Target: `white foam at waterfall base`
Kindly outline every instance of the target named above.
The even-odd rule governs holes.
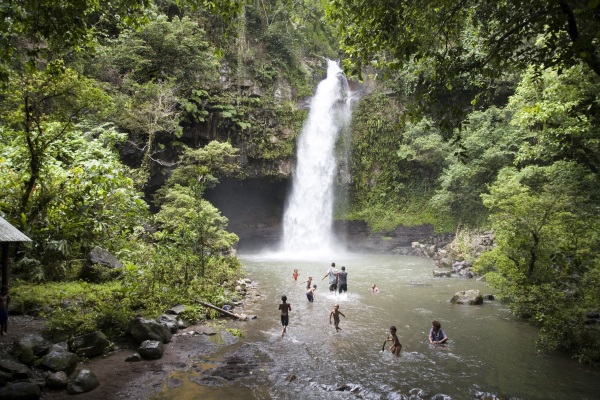
[[[334,180],[337,170],[335,147],[339,133],[349,121],[350,105],[346,100],[348,93],[348,82],[337,64],[329,59],[328,64],[327,78],[319,83],[315,94],[311,102],[309,115],[299,136],[297,147],[297,162],[294,175],[292,190],[285,209],[283,225],[283,237],[281,251],[288,254],[295,254],[323,256],[339,251],[332,229],[334,194]]]

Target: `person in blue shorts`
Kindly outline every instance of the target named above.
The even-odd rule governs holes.
[[[317,287],[316,283],[315,285],[312,286],[312,288],[309,288],[306,293],[307,298],[309,302],[313,302],[315,294],[314,293]]]

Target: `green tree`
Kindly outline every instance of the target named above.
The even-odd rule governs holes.
[[[0,4],[0,73],[0,81],[7,81],[9,72],[18,60],[25,60],[33,64],[40,59],[51,59],[64,56],[68,53],[93,49],[96,45],[99,37],[114,36],[122,29],[128,27],[139,27],[148,21],[148,15],[153,3],[149,0],[119,0],[110,2],[73,0],[59,2],[52,0],[3,0]],[[226,23],[231,23],[243,7],[243,3],[236,0],[204,0],[198,1],[180,0],[170,2],[176,6],[207,10],[209,14],[218,15]]]
[[[127,98],[125,105],[120,114],[115,118],[121,127],[132,133],[130,143],[134,143],[141,154],[141,164],[136,174],[136,184],[142,189],[156,170],[155,166],[173,166],[170,162],[162,160],[161,155],[165,148],[164,144],[156,143],[157,137],[166,138],[167,141],[172,141],[181,136],[180,116],[181,112],[179,108],[180,99],[175,95],[173,84],[160,82],[149,82],[141,85],[133,84],[136,89],[131,98]]]
[[[448,146],[442,137],[438,128],[428,119],[407,123],[403,121],[406,115],[398,99],[378,92],[362,100],[353,115],[351,164],[353,205],[352,218],[359,218],[367,220],[373,229],[390,229],[399,224],[414,224],[434,222],[428,202],[438,177],[444,166],[448,150]]]
[[[485,205],[490,209],[492,226],[496,234],[497,247],[483,255],[476,264],[483,271],[488,271],[488,280],[492,286],[498,289],[500,297],[509,301],[510,308],[517,315],[532,319],[541,325],[540,344],[546,348],[566,351],[585,361],[600,362],[600,342],[593,333],[584,334],[586,313],[600,307],[599,299],[592,296],[598,292],[598,246],[600,242],[600,228],[597,204],[599,195],[597,177],[576,163],[560,161],[548,166],[530,166],[518,171],[512,167],[501,170],[497,180],[490,188],[490,193],[482,195]]]
[[[205,189],[212,186],[218,182],[216,175],[226,172],[231,173],[239,168],[231,159],[235,154],[235,150],[227,143],[212,142],[200,149],[188,149],[182,158],[179,167],[175,170],[165,186],[159,192],[161,208],[155,217],[162,231],[157,236],[165,243],[173,242],[179,256],[185,257],[180,278],[187,288],[195,277],[206,278],[207,265],[235,265],[234,261],[230,256],[231,248],[238,239],[236,235],[226,231],[228,219],[223,217],[217,209],[201,197]]]
[[[228,256],[232,246],[238,239],[236,235],[225,230],[228,222],[226,217],[222,216],[219,211],[206,200],[195,197],[191,189],[177,186],[170,190],[166,197],[165,202],[156,216],[156,220],[163,230],[157,236],[160,240],[174,243],[177,250],[178,258],[185,257],[185,262],[177,263],[182,273],[179,277],[185,286],[189,286],[193,278],[205,278],[206,268],[212,258],[217,259]]]
[[[111,126],[90,126],[80,125],[62,136],[60,142],[49,143],[45,150],[35,190],[30,203],[36,217],[27,219],[18,214],[21,204],[22,188],[28,181],[28,175],[21,172],[27,169],[29,151],[19,134],[12,131],[0,131],[2,141],[1,152],[4,156],[0,161],[0,191],[3,199],[0,203],[0,210],[8,215],[12,221],[22,221],[33,242],[17,265],[16,272],[22,270],[31,277],[38,280],[71,278],[81,265],[81,260],[93,246],[99,245],[116,252],[128,246],[129,238],[148,216],[146,204],[134,189],[129,170],[122,165],[115,150],[117,144],[125,140],[125,135],[117,132]]]
[[[106,34],[121,24],[128,25],[137,25],[144,21],[144,12],[150,4],[150,0],[120,0],[109,2],[74,0],[59,2],[52,0],[3,0],[0,4],[0,61],[0,81],[9,80],[9,71],[21,62],[26,62],[33,66],[38,60],[59,58],[71,52],[94,47],[97,34]]]
[[[164,188],[158,192],[164,196],[166,196],[171,188],[177,185],[192,188],[195,196],[200,198],[204,193],[205,189],[214,187],[218,182],[218,177],[230,175],[236,173],[240,168],[235,159],[237,152],[229,143],[221,143],[216,141],[212,141],[202,148],[195,149],[189,148],[185,150],[177,167],[173,172]]]
[[[600,77],[579,66],[563,70],[561,73],[553,69],[547,69],[540,73],[531,68],[527,70],[508,106],[514,113],[511,124],[516,128],[522,144],[516,160],[522,163],[532,163],[545,164],[560,160],[572,160],[584,165],[591,171],[597,174],[600,172],[600,138],[598,134],[598,127],[600,123]]]
[[[124,31],[117,39],[106,41],[105,45],[99,47],[96,56],[92,58],[87,67],[91,73],[99,79],[108,83],[118,110],[113,119],[120,127],[130,133],[130,143],[139,153],[139,169],[135,179],[137,184],[148,192],[154,190],[147,183],[163,171],[174,164],[164,158],[164,153],[172,154],[178,145],[177,140],[181,137],[184,125],[202,123],[209,113],[200,106],[202,95],[214,89],[218,81],[218,64],[215,48],[210,45],[198,23],[186,17],[168,19],[163,15],[158,15],[140,29]]]
[[[460,140],[454,143],[453,151],[448,153],[447,166],[439,176],[439,188],[431,200],[432,204],[442,213],[448,213],[459,223],[475,226],[485,222],[487,213],[480,196],[484,193],[488,193],[488,188],[496,179],[499,171],[505,167],[512,165],[519,150],[519,141],[510,122],[512,113],[508,110],[491,107],[481,113],[477,111],[469,114],[460,131]]]
[[[104,45],[98,47],[96,54],[88,65],[90,72],[100,80],[108,82],[123,91],[137,91],[136,85],[142,85],[150,82],[171,81],[175,84],[175,94],[184,98],[189,97],[194,89],[208,89],[216,83],[218,78],[218,63],[215,48],[207,41],[206,34],[199,24],[186,17],[169,19],[164,15],[158,15],[141,28],[133,30],[125,30],[115,39],[106,41]]]
[[[104,110],[109,106],[108,97],[93,81],[82,76],[72,69],[65,67],[62,61],[54,61],[42,70],[28,68],[21,74],[13,73],[9,82],[2,90],[4,100],[0,109],[0,120],[6,129],[15,132],[27,152],[21,173],[23,181],[18,209],[12,211],[23,217],[24,221],[32,221],[45,206],[48,200],[45,198],[44,183],[41,179],[46,165],[49,149],[61,141],[76,128],[76,122],[87,115]]]

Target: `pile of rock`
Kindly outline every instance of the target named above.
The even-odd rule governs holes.
[[[426,243],[416,242],[412,242],[410,255],[414,255],[433,259],[438,269],[433,271],[434,277],[449,277],[453,276],[465,278],[473,278],[475,275],[471,269],[473,265],[473,260],[477,259],[482,253],[491,249],[494,247],[494,236],[492,232],[484,232],[484,233],[473,235],[468,245],[468,249],[465,254],[458,254],[453,249],[457,246],[453,241],[447,242],[439,241],[435,244],[428,240]]]
[[[6,400],[17,399],[35,399],[41,397],[43,389],[64,390],[70,394],[78,394],[90,391],[101,385],[93,371],[86,368],[78,368],[80,361],[105,354],[110,348],[110,342],[101,331],[74,337],[66,342],[52,343],[37,333],[34,333],[20,337],[14,341],[11,350],[12,359],[0,359],[0,399]],[[189,326],[185,320],[179,318],[179,314],[186,310],[184,305],[177,305],[155,320],[140,318],[134,318],[128,325],[129,334],[138,345],[137,352],[125,361],[149,360],[161,358],[164,351],[164,343],[168,343],[174,333]]]
[[[72,394],[84,393],[99,386],[99,382],[93,372],[87,369],[76,369],[81,357],[89,358],[102,354],[110,343],[102,332],[94,332],[89,334],[76,337],[69,341],[53,344],[38,334],[31,334],[19,338],[13,343],[12,352],[15,360],[4,359],[0,361],[0,397],[6,399],[38,398],[45,387],[56,389],[66,389],[67,393]]]

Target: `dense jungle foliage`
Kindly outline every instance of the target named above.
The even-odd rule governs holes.
[[[187,304],[186,319],[198,320],[210,313],[195,301],[200,299],[220,306],[236,300],[235,288],[240,266],[233,249],[238,237],[227,231],[227,219],[203,197],[205,190],[218,183],[220,177],[281,176],[276,161],[293,159],[295,138],[307,113],[296,105],[298,99],[310,95],[319,76],[322,57],[334,57],[336,48],[319,3],[309,0],[302,2],[259,1],[249,4],[228,0],[206,1],[178,1],[120,0],[110,3],[73,0],[66,2],[20,0],[1,3],[0,112],[0,214],[32,239],[32,243],[11,247],[12,302],[27,310],[43,310],[53,332],[75,334],[101,329],[116,338],[123,333],[132,315],[156,316],[177,303]],[[105,282],[87,282],[78,278],[86,255],[97,245],[115,254],[125,267],[118,279]]]
[[[121,0],[110,2],[12,0],[1,2],[0,214],[31,237],[33,244],[19,246],[12,270],[20,279],[13,282],[15,300],[43,305],[70,304],[81,312],[57,307],[49,317],[55,331],[85,332],[99,328],[119,334],[133,313],[155,315],[176,303],[193,304],[197,298],[224,305],[240,267],[231,249],[237,238],[227,231],[227,221],[202,195],[223,177],[286,179],[277,167],[293,159],[295,138],[306,115],[298,105],[322,77],[322,57],[341,58],[349,77],[364,79],[364,93],[354,112],[351,134],[349,210],[337,212],[338,218],[365,219],[374,231],[430,222],[439,232],[494,230],[497,246],[477,260],[476,266],[516,314],[540,324],[539,345],[544,349],[560,349],[585,362],[600,363],[600,326],[586,324],[588,314],[600,312],[600,207],[599,78],[600,1],[470,1],[257,0],[253,1]],[[115,253],[126,267],[120,279],[98,284],[76,280],[84,257],[96,245]],[[206,311],[191,307],[189,318],[201,318]]]
[[[531,319],[541,327],[538,343],[542,349],[559,349],[584,362],[600,363],[600,327],[588,318],[600,312],[600,189],[600,1],[524,1],[503,0],[498,2],[433,0],[421,2],[330,0],[327,11],[341,41],[348,71],[357,75],[377,74],[382,82],[371,96],[361,102],[353,120],[353,133],[358,140],[353,146],[353,217],[364,218],[379,229],[389,229],[399,223],[432,222],[441,231],[460,225],[460,233],[473,229],[492,229],[496,237],[496,247],[476,261],[476,266],[516,315]]]

